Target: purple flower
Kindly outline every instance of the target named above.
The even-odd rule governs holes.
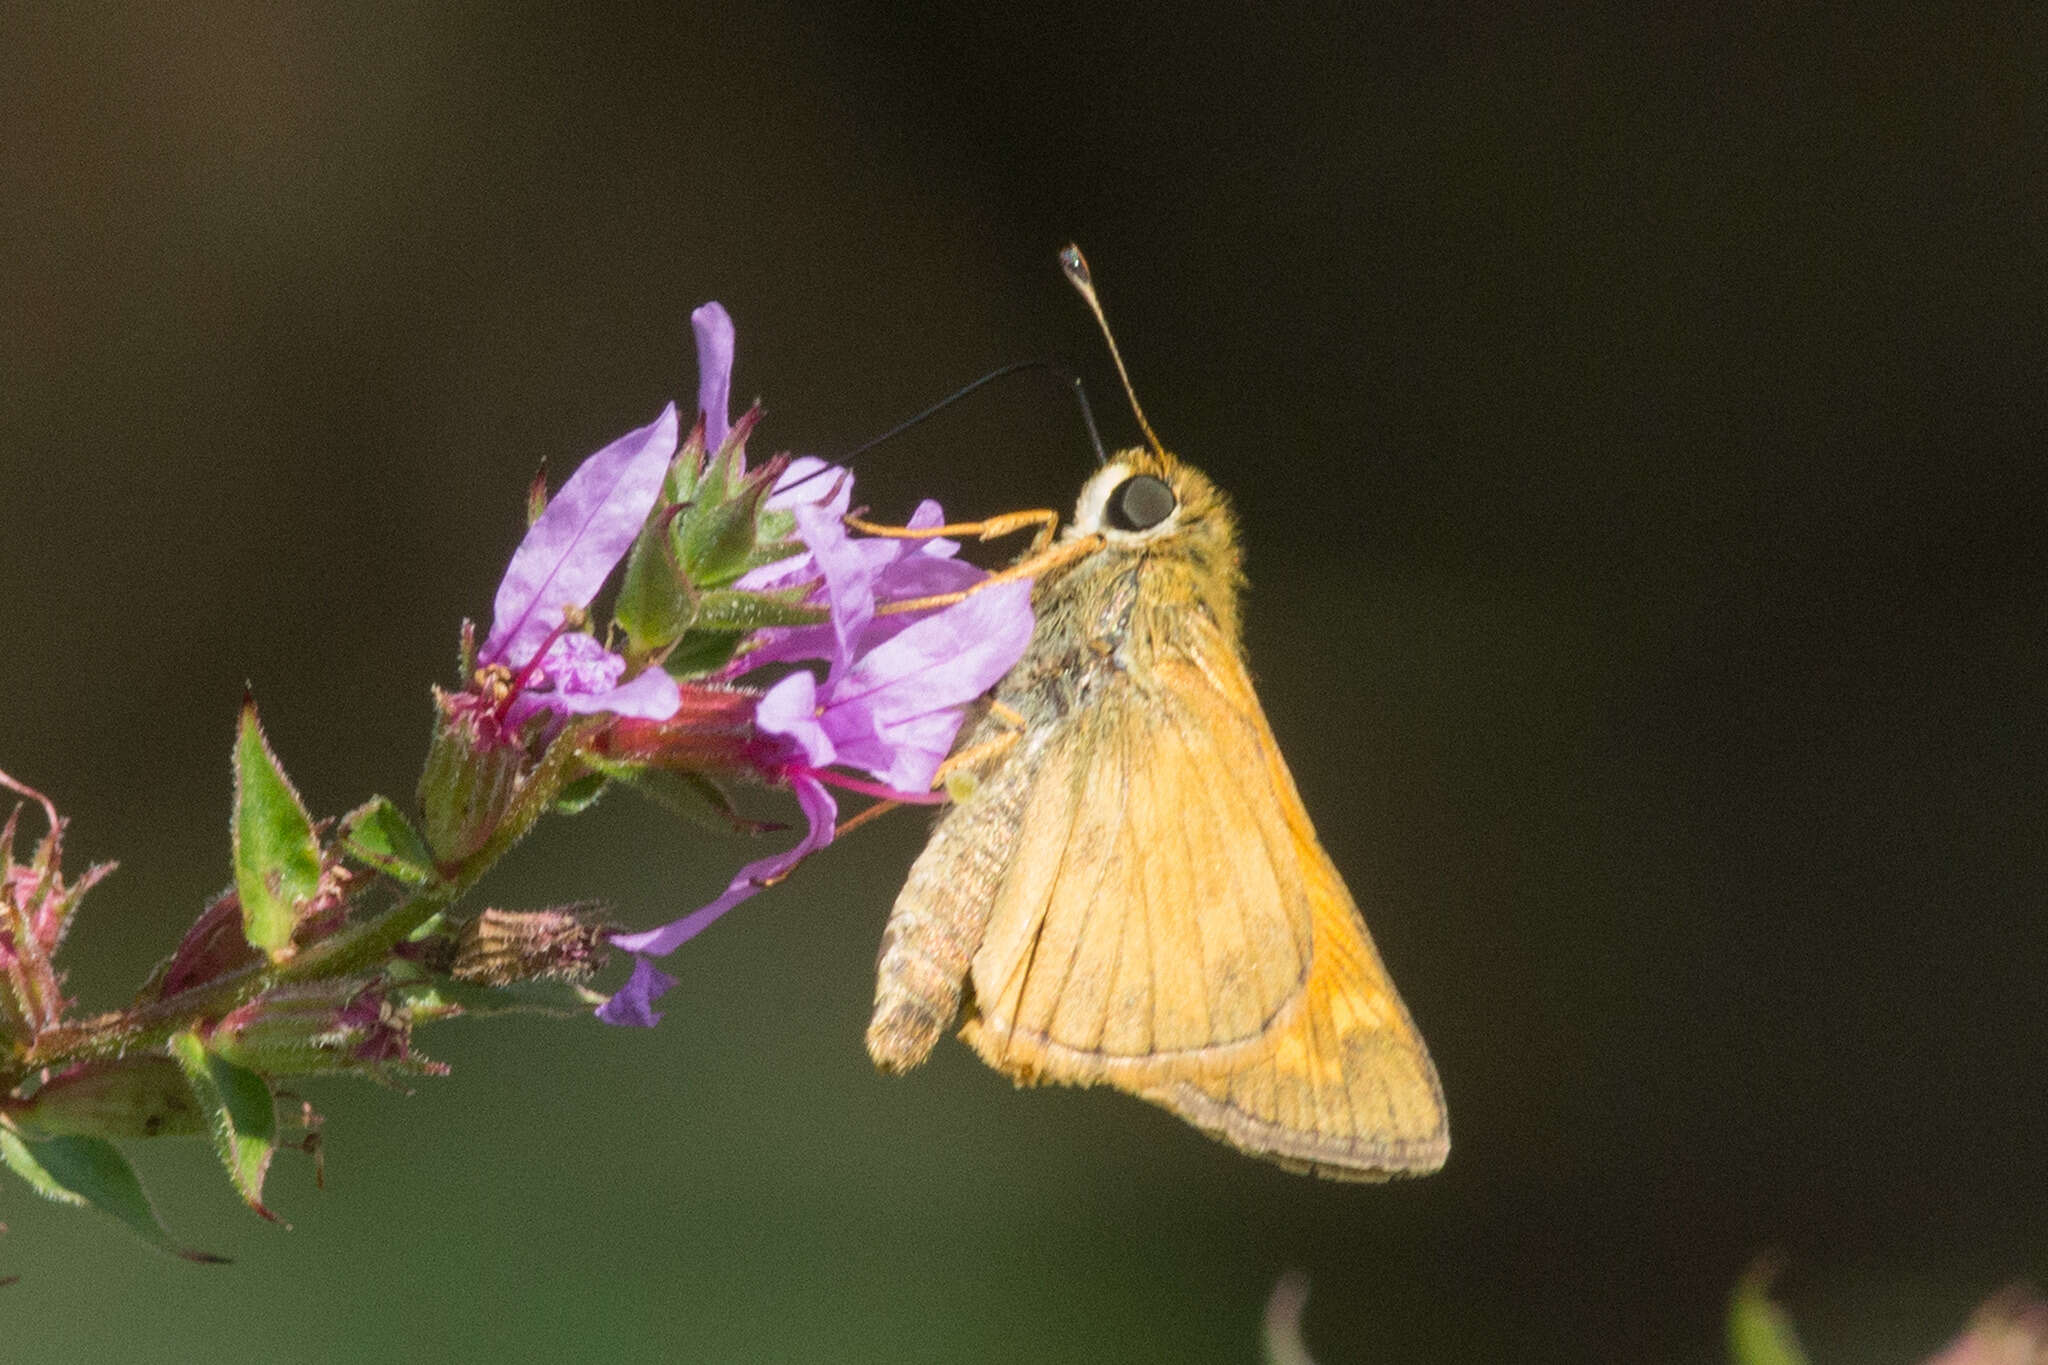
[[[1028,579],[993,585],[943,609],[920,615],[876,618],[860,633],[848,667],[829,673],[823,685],[808,669],[793,672],[762,695],[755,712],[756,729],[778,742],[764,763],[790,784],[807,819],[806,833],[794,848],[745,865],[719,898],[688,915],[645,933],[612,936],[611,943],[642,956],[625,986],[597,1014],[608,1023],[650,1026],[661,1017],[651,1006],[675,981],[649,964],[647,956],[665,956],[831,841],[838,813],[827,782],[884,798],[922,802],[962,723],[966,706],[1001,679],[1028,645],[1033,629]],[[836,619],[843,601],[872,593],[873,583],[901,560],[892,560],[867,579],[842,580],[830,603]],[[823,625],[810,629],[818,652],[789,656],[827,658],[841,632]],[[880,787],[826,769],[852,766],[879,779]]]
[[[957,543],[944,539],[849,538],[842,520],[850,497],[850,474],[807,457],[793,462],[782,478],[767,505],[793,512],[806,550],[801,554],[766,566],[740,579],[738,587],[763,590],[816,581],[811,598],[828,607],[830,620],[824,625],[763,630],[739,662],[743,670],[771,663],[813,659],[829,661],[834,676],[851,666],[855,654],[873,649],[920,618],[912,613],[876,616],[877,604],[962,592],[987,576],[983,570],[956,559]],[[943,525],[943,513],[938,503],[926,500],[906,523],[917,530]],[[823,503],[805,503],[797,495],[813,488]]]
[[[809,588],[806,599],[827,609],[824,624],[757,631],[726,675],[729,679],[773,663],[825,662],[824,676],[802,668],[774,683],[755,705],[755,757],[761,774],[791,787],[807,820],[805,834],[791,849],[746,864],[716,900],[666,925],[639,934],[613,935],[609,941],[639,956],[630,979],[597,1014],[608,1023],[649,1026],[660,1019],[653,1002],[676,982],[648,960],[670,953],[832,840],[838,812],[829,785],[903,801],[931,802],[930,785],[958,733],[967,705],[999,681],[1027,647],[1033,630],[1028,579],[970,592],[988,573],[956,558],[958,546],[949,540],[849,536],[844,520],[851,502],[851,474],[813,457],[801,457],[785,468],[764,507],[793,515],[802,551],[744,575],[734,586],[746,592]],[[708,445],[715,447],[725,435],[733,332],[725,310],[709,303],[692,315],[700,350],[700,395]],[[960,593],[962,600],[923,611],[885,612],[886,605]],[[941,507],[927,500],[909,521],[915,529],[943,525]],[[603,682],[602,660],[578,657],[563,663]]]
[[[760,731],[785,737],[809,767],[821,769],[836,763],[864,771],[898,792],[921,793],[928,789],[955,738],[967,705],[1002,678],[1028,645],[1033,627],[1028,579],[993,585],[941,611],[909,619],[909,625],[868,630],[852,663],[829,674],[822,685],[808,670],[792,673],[765,693],[755,715]]]
[[[679,423],[672,403],[653,424],[619,438],[583,462],[531,526],[511,560],[495,596],[493,626],[476,658],[479,667],[501,666],[515,676],[517,691],[505,715],[513,727],[542,709],[562,716],[599,712],[661,720],[675,713],[680,700],[675,681],[657,666],[621,684],[626,662],[585,631],[568,629],[571,611],[581,616],[641,530],[658,495],[677,445]]]
[[[830,842],[836,820],[836,804],[817,777],[798,774],[790,781],[809,826],[804,837],[789,850],[746,864],[730,882],[725,892],[711,903],[671,923],[643,933],[611,936],[611,943],[638,954],[630,979],[597,1012],[598,1019],[616,1025],[651,1027],[662,1017],[652,1004],[677,981],[653,966],[649,956],[666,956],[726,913],[787,873],[812,852]]]

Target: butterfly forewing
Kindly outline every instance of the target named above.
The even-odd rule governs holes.
[[[1432,1065],[1372,946],[1352,901],[1318,844],[1234,652],[1198,624],[1189,627],[1188,652],[1156,661],[1157,690],[1123,679],[1074,727],[1104,722],[1117,738],[1069,739],[1092,753],[1089,767],[1058,763],[1065,784],[1035,783],[972,973],[976,1011],[962,1032],[988,1062],[1021,1080],[1113,1084],[1169,1109],[1248,1152],[1331,1175],[1368,1178],[1437,1168],[1447,1150],[1441,1097]],[[1144,719],[1120,717],[1117,707],[1141,709]]]
[[[1245,779],[1263,785],[1263,765],[1249,729],[1197,675],[1198,695],[1153,686],[1181,679],[1118,674],[1095,705],[1065,721],[1058,748],[1089,754],[1088,764],[1062,763],[1063,788],[1041,780],[1026,801],[1019,844],[996,892],[985,938],[972,967],[979,1047],[1007,1070],[1058,1072],[1056,1079],[1140,1081],[1197,1054],[1256,1041],[1299,1002],[1310,961],[1309,904],[1278,808],[1239,789]]]

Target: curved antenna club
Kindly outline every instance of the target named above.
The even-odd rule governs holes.
[[[1165,449],[1143,413],[1098,297],[1086,259],[1077,245],[1069,243],[1059,254],[1060,265],[1067,279],[1082,297],[1094,316],[1104,337],[1136,419],[1153,451],[1164,456]]]

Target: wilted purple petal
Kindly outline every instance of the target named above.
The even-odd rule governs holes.
[[[706,448],[714,452],[723,444],[729,432],[730,381],[735,351],[735,332],[730,316],[720,303],[712,300],[694,310],[691,319],[696,341],[699,381],[697,407],[704,418]]]
[[[812,852],[830,843],[837,816],[836,804],[828,791],[815,777],[801,773],[793,775],[790,782],[809,824],[804,837],[790,850],[746,864],[719,898],[702,908],[659,928],[640,933],[612,936],[610,941],[625,950],[650,956],[664,956],[697,935],[723,915],[761,890],[763,883],[782,876]]]
[[[515,552],[496,593],[492,629],[477,657],[479,662],[524,665],[562,621],[566,609],[586,607],[639,532],[657,496],[677,444],[677,416],[671,403],[654,423],[623,436],[582,462],[532,526]]]
[[[523,687],[506,709],[506,722],[515,729],[541,710],[563,715],[605,713],[661,721],[673,715],[680,706],[681,692],[674,679],[659,667],[651,667],[623,685],[618,682],[628,664],[624,658],[608,650],[588,633],[576,632],[560,636],[548,647],[538,668],[530,673]]]
[[[677,983],[676,979],[654,967],[649,959],[642,957],[636,959],[630,978],[595,1014],[603,1022],[620,1026],[654,1027],[663,1015],[653,1008],[654,1001]]]

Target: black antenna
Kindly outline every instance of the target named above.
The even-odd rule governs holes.
[[[850,466],[855,458],[900,435],[991,383],[1018,373],[1037,370],[1050,373],[1071,385],[1099,465],[1106,464],[1107,458],[1083,383],[1079,376],[1058,363],[1047,360],[1032,360],[1006,365],[981,376],[917,413],[835,459],[828,461],[827,468]],[[821,468],[777,490],[787,492],[824,474],[827,469]]]

